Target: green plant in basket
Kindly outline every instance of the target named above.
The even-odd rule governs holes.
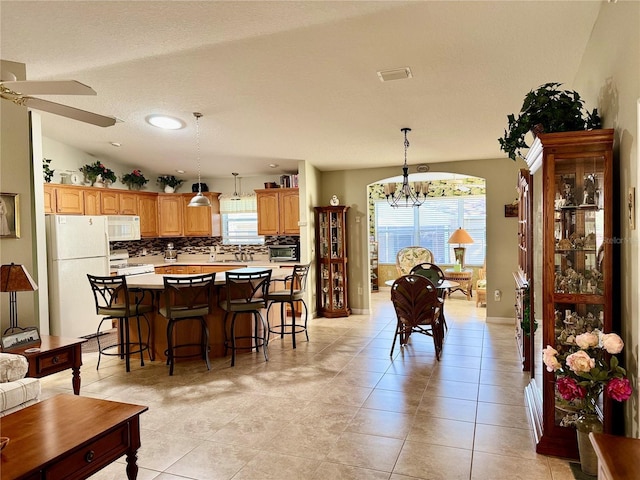
[[[125,184],[131,189],[136,188],[138,189],[144,186],[149,181],[143,174],[139,169],[135,169],[130,173],[128,173],[122,176],[121,180]]]
[[[92,183],[96,181],[99,175],[103,181],[115,182],[117,178],[114,171],[104,166],[100,161],[96,161],[95,163],[91,164],[87,164],[80,168],[80,172],[82,172],[87,180],[91,181]]]

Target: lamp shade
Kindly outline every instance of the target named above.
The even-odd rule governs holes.
[[[2,265],[0,268],[0,291],[3,292],[31,291],[36,291],[38,287],[24,266],[12,263],[9,265]]]
[[[448,243],[453,244],[465,244],[474,243],[474,241],[467,231],[461,228],[456,229],[453,233],[449,238]]]

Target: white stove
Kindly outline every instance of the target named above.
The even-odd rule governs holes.
[[[155,268],[153,264],[131,263],[129,261],[128,250],[116,250],[111,252],[110,253],[110,269],[117,275],[137,275],[151,273],[155,273]]]

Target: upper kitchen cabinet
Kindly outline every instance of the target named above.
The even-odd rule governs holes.
[[[60,185],[44,184],[45,213],[68,214],[84,214],[84,192],[82,187],[67,185]]]
[[[162,237],[201,236],[220,236],[221,232],[218,193],[211,192],[202,193],[211,201],[211,207],[187,207],[194,194],[158,194],[158,234]]]
[[[103,190],[100,192],[101,212],[104,215],[138,215],[137,193],[125,190],[121,191],[113,190]]]
[[[299,223],[299,188],[274,188],[268,189],[255,190],[257,197],[258,229],[258,235],[300,235]]]
[[[153,193],[139,192],[137,195],[137,210],[140,217],[140,229],[141,237],[158,237],[158,193]]]
[[[194,194],[192,193],[186,194],[182,194],[184,208],[183,220],[184,218],[183,232],[184,236],[221,236],[220,207],[218,197],[220,193],[208,192],[203,192],[203,194],[211,203],[211,207],[187,207]]]
[[[183,235],[183,213],[184,205],[182,195],[176,194],[159,194],[157,203],[158,213],[158,235],[161,237],[177,237]]]

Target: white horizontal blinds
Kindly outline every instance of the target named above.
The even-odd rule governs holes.
[[[222,214],[229,213],[246,213],[257,212],[257,200],[255,194],[244,194],[239,196],[240,200],[233,200],[231,195],[219,195],[220,207],[220,211]]]
[[[219,197],[222,222],[222,229],[223,243],[236,245],[255,244],[264,244],[264,237],[258,235],[257,228],[257,203],[255,195],[248,194],[241,195],[239,200],[232,200],[230,196],[222,195]]]
[[[470,265],[480,265],[484,264],[486,219],[486,196],[480,196],[448,197],[430,197],[420,207],[393,208],[385,201],[375,201],[375,216],[380,263],[395,263],[395,257],[398,250],[407,246],[418,245],[427,248],[433,252],[436,263],[451,264],[455,262],[453,255],[453,245],[448,244],[448,239],[455,229],[462,226],[474,240],[473,244],[462,245],[467,248],[465,256],[466,263]]]

